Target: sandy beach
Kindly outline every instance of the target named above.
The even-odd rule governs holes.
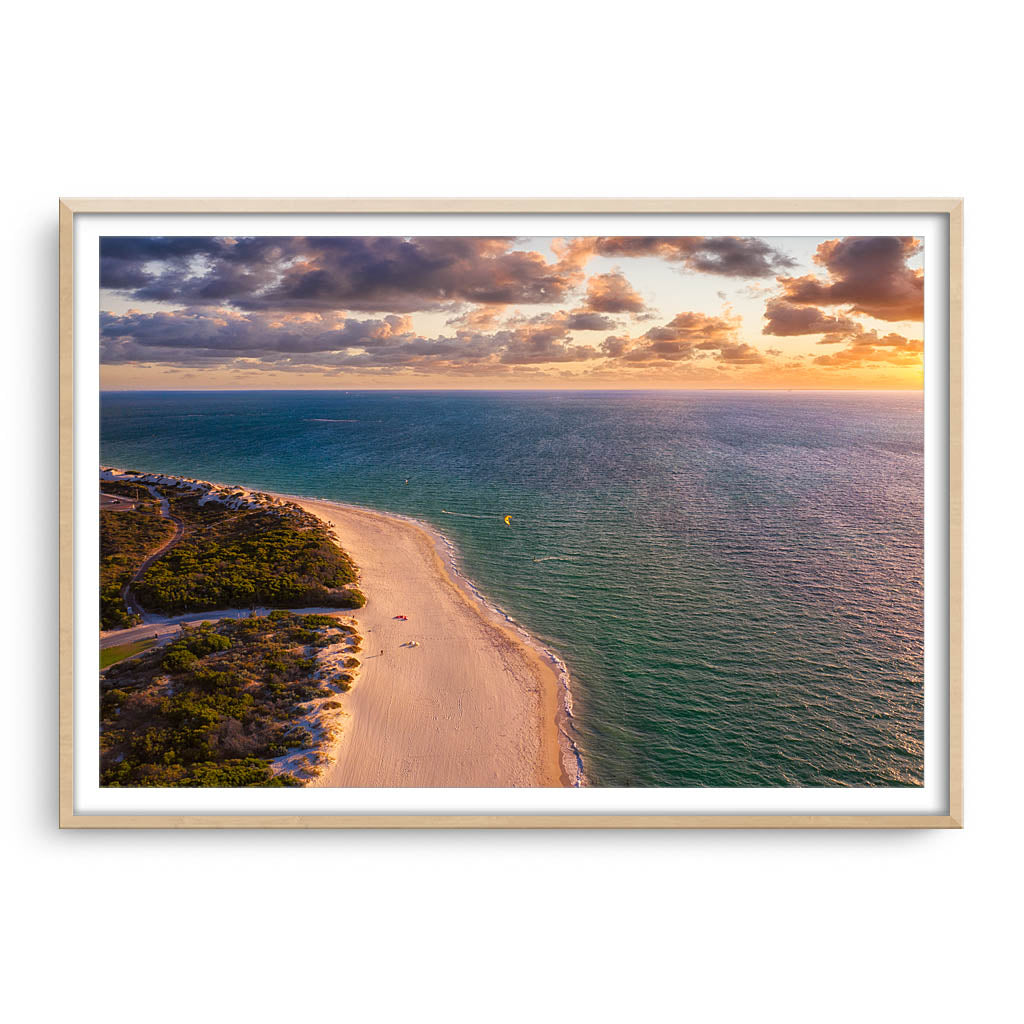
[[[314,785],[329,787],[555,787],[569,784],[561,759],[556,720],[559,704],[559,681],[552,666],[450,575],[429,532],[410,521],[330,502],[290,498],[331,525],[360,570],[367,606],[353,613],[363,637],[362,666],[352,690],[344,698],[345,713],[333,762]],[[401,646],[415,640],[419,646]]]

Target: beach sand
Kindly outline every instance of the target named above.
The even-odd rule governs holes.
[[[339,543],[361,570],[360,586],[368,598],[366,606],[353,613],[363,637],[362,665],[352,690],[343,698],[345,712],[331,764],[312,785],[330,787],[555,787],[569,784],[562,766],[557,723],[560,684],[553,667],[451,576],[430,533],[413,522],[332,502],[290,498],[334,527]],[[400,646],[418,640],[418,647]],[[408,621],[393,618],[403,613]]]

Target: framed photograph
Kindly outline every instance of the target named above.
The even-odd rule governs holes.
[[[60,202],[61,402],[60,823],[62,827],[955,828],[962,827],[961,510],[962,203],[955,199],[368,199],[68,199]]]

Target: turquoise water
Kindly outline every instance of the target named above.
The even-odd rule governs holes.
[[[179,392],[104,394],[101,406],[101,458],[105,465],[190,476],[360,504],[417,517],[440,529],[455,543],[463,570],[485,593],[561,656],[571,670],[577,737],[590,786],[836,786],[921,785],[923,778],[923,406],[920,394],[695,392]]]

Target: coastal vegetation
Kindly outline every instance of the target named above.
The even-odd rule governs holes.
[[[132,488],[130,493],[124,485],[104,485],[104,489],[111,493],[130,497],[138,503],[134,508],[123,510],[100,510],[100,629],[105,630],[126,628],[139,620],[129,612],[122,597],[122,591],[148,555],[172,537],[175,529],[169,520],[161,516],[158,502],[143,489]]]
[[[343,706],[336,698],[350,688],[359,662],[360,639],[352,625],[331,614],[299,614],[286,609],[300,607],[357,608],[366,602],[356,585],[358,571],[325,523],[295,504],[266,495],[179,478],[102,471],[101,490],[132,502],[101,510],[101,629],[124,629],[140,620],[132,610],[167,615],[250,608],[252,615],[181,626],[171,638],[148,637],[101,650],[101,785],[115,787],[208,787],[299,786],[320,774]],[[257,606],[274,609],[267,615],[255,615]]]
[[[359,639],[352,625],[330,615],[301,615],[278,609],[269,614],[183,627],[172,641],[111,665],[101,678],[101,785],[115,787],[236,787],[299,786],[320,773],[341,707],[335,696],[348,690],[353,680],[351,652],[358,649]]]
[[[132,589],[136,599],[148,611],[169,615],[228,608],[249,607],[293,608],[306,607],[357,608],[365,604],[365,598],[355,585],[357,570],[346,554],[338,547],[326,525],[293,503],[270,503],[248,507],[233,507],[220,501],[207,500],[200,494],[161,487],[156,489],[168,499],[171,513],[183,523],[184,537],[151,565]]]
[[[134,508],[100,510],[100,627],[105,630],[126,628],[140,621],[133,608],[167,616],[231,608],[359,608],[366,600],[356,585],[357,568],[338,546],[329,526],[294,503],[259,494],[176,478],[124,474],[118,479],[101,478],[102,491],[132,500]],[[174,537],[176,526],[182,534],[134,580],[147,559]],[[125,601],[125,588],[130,584],[132,603]]]

